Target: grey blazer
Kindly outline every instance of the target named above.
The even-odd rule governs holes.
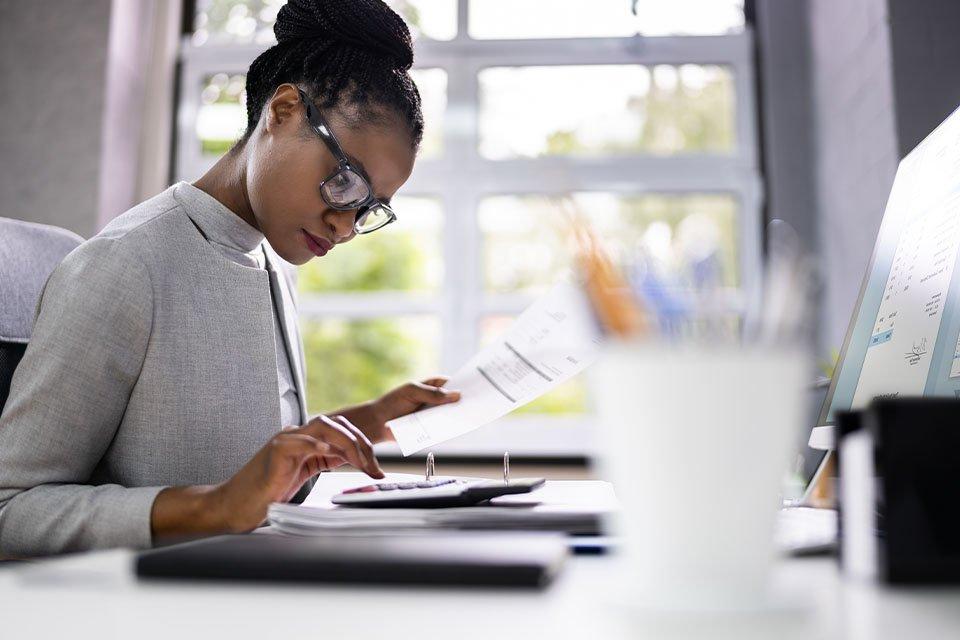
[[[218,483],[230,477],[281,427],[270,280],[282,295],[286,342],[300,348],[288,350],[304,417],[303,350],[297,323],[292,268],[267,245],[268,271],[232,263],[206,241],[193,221],[212,211],[192,206],[176,185],[123,214],[68,255],[48,278],[38,303],[31,341],[13,378],[8,401],[0,418],[0,556],[25,556],[116,546],[143,548],[151,546],[150,512],[156,495],[165,486]]]

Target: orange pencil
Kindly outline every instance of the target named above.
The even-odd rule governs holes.
[[[641,308],[629,293],[627,284],[602,247],[599,240],[583,220],[581,216],[572,215],[571,220],[574,239],[577,246],[577,265],[584,277],[586,290],[595,311],[605,332],[621,338],[641,336],[648,330],[647,322]]]

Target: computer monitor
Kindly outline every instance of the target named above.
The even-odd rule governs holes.
[[[960,397],[960,273],[955,276],[960,245],[960,109],[954,112],[900,162],[871,259],[819,419],[819,425],[833,425],[837,411],[864,408],[874,397],[921,396]]]

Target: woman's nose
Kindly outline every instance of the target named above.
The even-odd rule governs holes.
[[[356,217],[356,211],[333,211],[328,214],[328,224],[333,227],[337,242],[341,242],[349,238],[354,232],[354,224]]]

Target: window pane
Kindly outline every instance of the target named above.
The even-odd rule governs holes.
[[[201,103],[198,109],[196,123],[196,134],[204,155],[220,156],[230,149],[236,140],[242,135],[246,125],[245,92],[245,76],[241,74],[229,75],[225,73],[219,73],[205,78],[201,92]]]
[[[471,37],[481,39],[561,38],[630,36],[638,33],[649,36],[670,35],[698,35],[721,34],[741,31],[744,24],[743,0],[600,0],[552,0],[548,3],[541,0],[471,0],[469,6],[469,30]],[[630,8],[635,4],[635,13]]]
[[[436,291],[443,279],[442,253],[440,249],[442,216],[440,203],[437,199],[398,197],[393,200],[393,207],[397,214],[397,221],[371,234],[358,236],[346,244],[338,246],[324,257],[311,260],[299,269],[298,288],[302,294],[333,292],[364,292],[390,290],[411,291]]]
[[[198,109],[196,130],[204,155],[219,156],[226,152],[242,134],[246,126],[246,113],[245,74],[233,74],[219,73],[205,77],[201,91],[201,103]],[[420,159],[430,159],[442,155],[443,143],[443,122],[447,99],[447,72],[442,69],[412,69],[411,74],[420,91],[425,122],[424,137],[420,154]]]
[[[450,40],[456,37],[457,31],[457,0],[386,0],[388,4],[404,18],[415,37],[420,36],[435,40]]]
[[[442,69],[433,68],[431,69],[415,69],[411,71],[411,75],[419,90],[421,96],[424,119],[424,134],[419,159],[431,159],[443,155],[443,126],[447,100],[447,72]]]
[[[586,382],[582,375],[577,375],[562,384],[552,391],[532,402],[512,412],[514,416],[537,414],[542,415],[557,415],[580,414],[587,412],[587,393]],[[511,316],[499,315],[491,315],[483,318],[480,325],[480,336],[481,346],[484,346],[509,329],[515,318]]]
[[[193,40],[195,45],[233,43],[250,43],[275,44],[273,29],[280,8],[286,0],[197,0]],[[415,37],[422,35],[428,39],[449,40],[455,37],[457,28],[457,9],[456,0],[386,0],[388,4],[405,19]]]
[[[194,45],[233,43],[275,43],[273,28],[279,8],[284,4],[286,0],[197,0],[194,27],[193,41]]]
[[[308,411],[312,413],[329,412],[346,406],[374,399],[393,387],[413,378],[419,379],[435,374],[438,369],[437,345],[440,328],[438,319],[428,316],[353,320],[337,319],[303,320],[301,324],[306,360],[306,376]]]
[[[735,90],[731,70],[722,66],[688,64],[680,66],[601,65],[554,67],[503,67],[486,69],[479,74],[480,95],[480,152],[491,159],[561,155],[570,156],[592,156],[633,154],[732,153],[735,148]]]
[[[709,275],[724,287],[737,287],[739,283],[738,252],[738,202],[733,196],[722,194],[663,195],[657,194],[626,196],[604,193],[578,193],[570,197],[570,202],[592,225],[616,261],[651,265],[665,282],[682,288],[700,282]],[[500,196],[484,199],[478,208],[479,224],[483,237],[483,266],[485,290],[495,293],[545,290],[571,265],[570,250],[566,244],[561,205],[558,201],[536,196]]]

